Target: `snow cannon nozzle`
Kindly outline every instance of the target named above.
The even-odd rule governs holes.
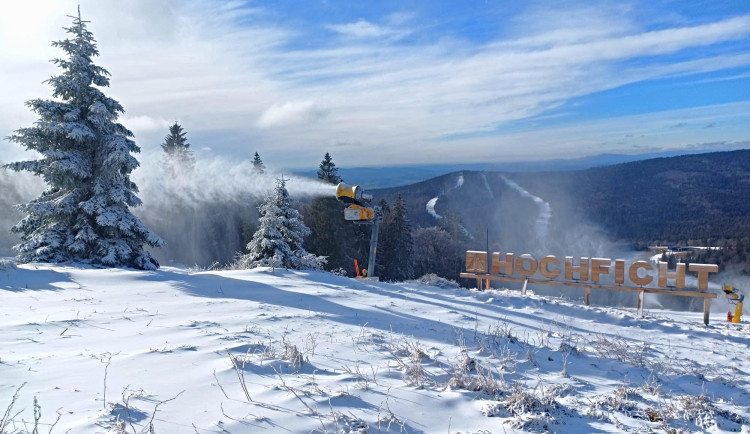
[[[361,187],[357,185],[349,185],[342,182],[337,185],[336,196],[338,200],[348,204],[354,204],[364,206],[374,198],[370,193],[365,193]]]

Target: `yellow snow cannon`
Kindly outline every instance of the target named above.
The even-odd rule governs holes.
[[[338,200],[348,204],[354,204],[364,206],[373,198],[371,194],[365,193],[361,187],[357,185],[348,185],[342,182],[338,184],[336,196]]]
[[[727,320],[735,323],[741,323],[741,316],[743,305],[744,295],[740,294],[737,288],[730,285],[724,284],[723,286],[723,290],[730,304],[735,304],[735,312],[733,316],[730,310]]]

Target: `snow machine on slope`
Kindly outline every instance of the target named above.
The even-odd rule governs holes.
[[[730,285],[724,284],[723,286],[723,290],[730,304],[735,304],[735,312],[733,316],[730,310],[728,313],[727,321],[730,321],[734,323],[741,323],[741,316],[743,305],[744,295],[740,294],[738,289]]]

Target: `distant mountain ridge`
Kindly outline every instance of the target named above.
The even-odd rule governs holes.
[[[594,232],[609,240],[639,241],[652,240],[678,241],[699,240],[736,239],[750,237],[750,149],[658,158],[579,170],[536,172],[500,172],[463,170],[409,185],[375,190],[376,201],[383,198],[391,203],[399,194],[405,199],[412,223],[416,226],[437,225],[443,217],[457,219],[474,238],[484,240],[489,230],[493,240],[509,249],[528,251],[556,248],[563,249],[585,240],[594,245]],[[538,219],[545,211],[551,214],[547,223]],[[546,224],[546,236],[539,235],[539,224]]]
[[[339,175],[348,183],[358,184],[370,189],[379,188],[387,188],[408,185],[462,170],[477,171],[510,172],[537,172],[578,170],[657,158],[699,154],[720,151],[735,150],[737,145],[745,145],[750,148],[750,142],[730,145],[717,144],[718,149],[685,149],[634,154],[620,154],[606,153],[577,158],[539,161],[507,162],[460,164],[450,164],[378,167],[356,167],[352,168],[338,167]],[[300,175],[315,178],[317,174],[317,169],[296,171]]]

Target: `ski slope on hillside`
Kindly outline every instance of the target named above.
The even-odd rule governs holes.
[[[719,298],[707,328],[700,313],[649,310],[644,318],[636,317],[633,310],[585,306],[559,299],[499,290],[480,292],[416,282],[393,284],[355,280],[325,273],[259,269],[244,271],[191,272],[167,268],[154,272],[40,264],[29,264],[0,272],[0,412],[7,432],[32,432],[34,425],[34,397],[41,409],[39,431],[78,433],[138,432],[176,433],[321,432],[368,433],[391,432],[427,433],[545,431],[557,432],[660,431],[750,432],[748,325],[725,324],[726,308]]]

